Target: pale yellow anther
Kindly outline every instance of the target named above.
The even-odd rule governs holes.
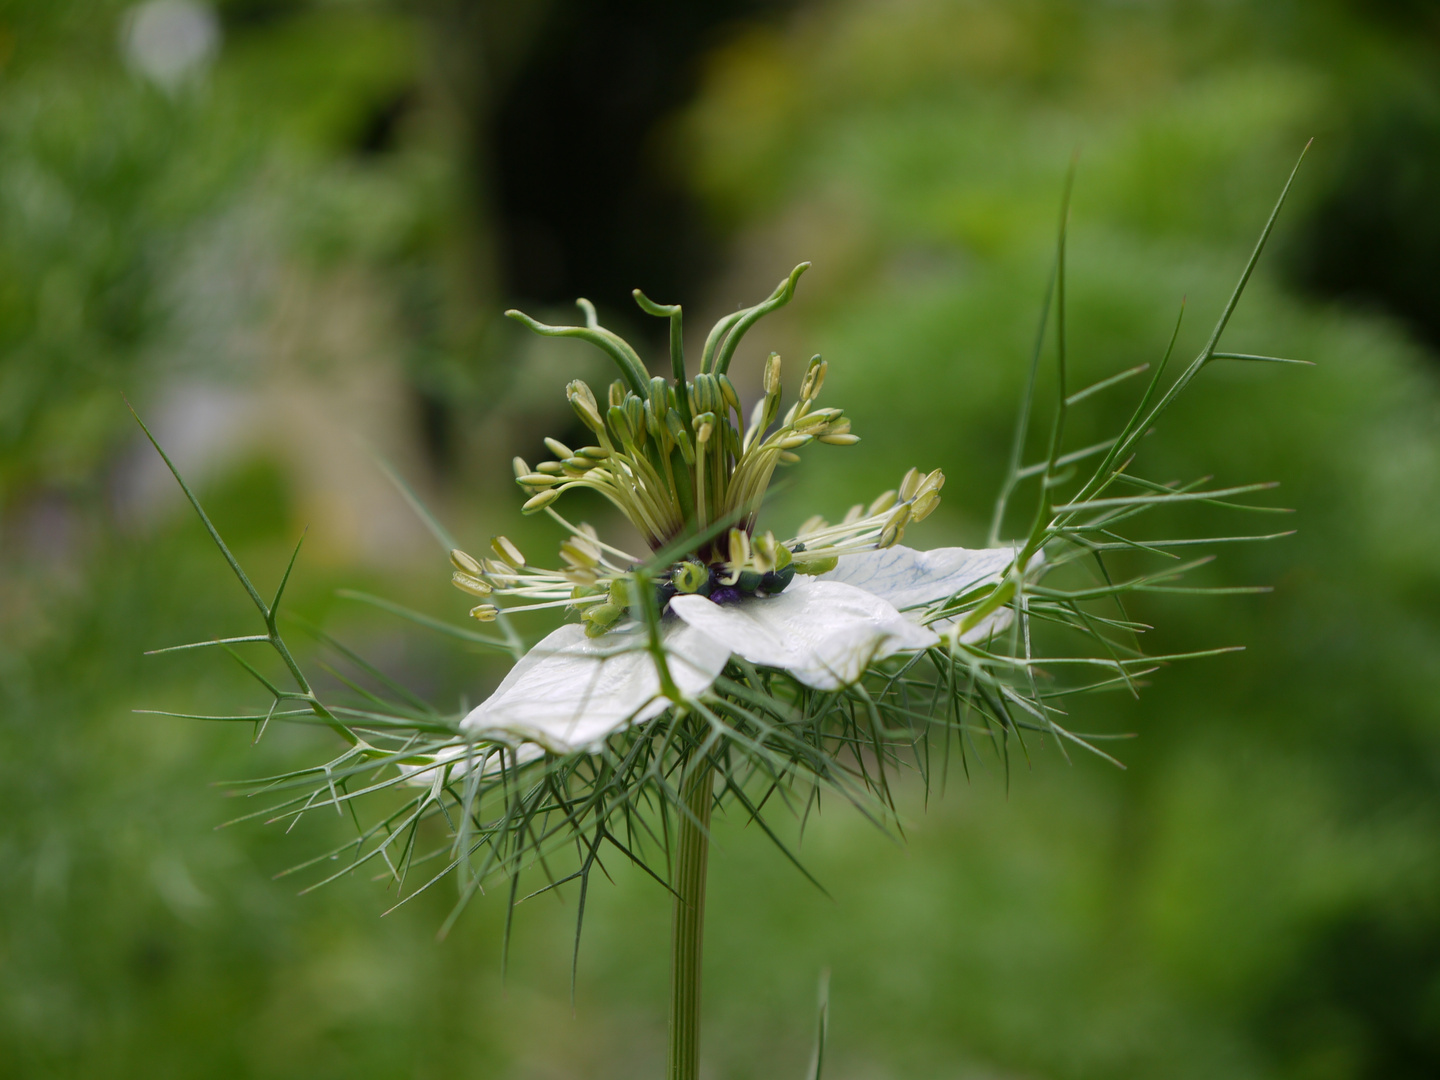
[[[742,529],[732,528],[729,533],[729,563],[734,568],[740,568],[746,565],[750,560],[751,550],[750,538]]]
[[[452,549],[450,553],[450,559],[454,568],[472,576],[479,576],[483,573],[483,569],[479,561],[460,549]]]
[[[883,529],[877,543],[880,548],[888,548],[898,542],[903,536],[904,530],[910,519],[911,511],[909,504],[901,504],[891,515]]]
[[[479,597],[485,597],[491,595],[492,587],[481,579],[459,570],[454,570],[452,574],[452,582],[454,586],[469,594]]]
[[[848,434],[825,434],[818,436],[818,441],[825,444],[830,445],[848,446],[857,444],[861,439],[858,435]]]
[[[597,547],[585,538],[579,537],[572,537],[560,544],[560,554],[565,561],[575,566],[589,568],[593,568],[599,565],[599,552]]]
[[[794,423],[795,431],[806,434],[818,434],[826,432],[830,424],[832,417],[826,416],[824,410],[818,410],[799,417]]]
[[[911,519],[916,522],[920,522],[931,514],[940,501],[940,496],[937,491],[931,490],[917,497],[911,505]]]
[[[517,478],[521,477],[531,472],[531,470],[523,458],[517,456],[512,459],[512,467]]]
[[[898,493],[894,490],[890,490],[883,493],[874,500],[866,510],[866,517],[874,516],[888,510],[895,505],[898,500]]]
[[[517,477],[518,481],[521,485],[529,487],[548,487],[561,482],[562,478],[542,473],[528,473]]]
[[[584,446],[576,454],[570,456],[577,456],[587,458],[594,460],[605,460],[611,456],[611,450],[598,446]]]
[[[803,446],[812,441],[813,436],[799,433],[780,439],[776,444],[781,450],[793,450]]]
[[[604,426],[593,391],[582,380],[574,380],[566,386],[567,399],[582,422],[593,431],[603,436]]]
[[[828,527],[828,523],[826,519],[818,515],[814,515],[804,521],[799,528],[797,535],[802,537],[816,533]]]
[[[550,437],[546,437],[543,441],[552,454],[558,458],[562,459],[574,456],[574,451],[559,441]]]
[[[860,520],[864,515],[864,504],[854,504],[847,512],[841,523],[848,525]]]
[[[781,387],[781,358],[779,354],[772,352],[768,356],[764,366],[763,381],[763,388],[765,393],[770,395],[779,394]]]
[[[817,355],[812,359],[802,382],[800,393],[801,400],[806,402],[814,400],[819,394],[824,380],[828,364]]]
[[[598,414],[598,402],[591,388],[582,380],[572,380],[566,387],[567,397],[576,400]]]
[[[798,463],[801,459],[799,455],[791,451],[782,450],[777,454],[777,459],[780,464],[791,465]]]
[[[562,492],[557,488],[550,488],[531,497],[521,507],[522,514],[532,514],[538,512],[556,501]]]
[[[564,466],[559,462],[553,461],[546,461],[541,463],[536,467],[536,471],[547,474],[556,475],[564,474]]]
[[[491,546],[497,557],[505,564],[514,569],[522,569],[525,564],[525,558],[516,546],[507,538],[503,536],[495,536],[491,542]]]
[[[706,412],[699,415],[694,418],[695,439],[697,444],[702,445],[706,444],[713,434],[715,417],[713,413]]]
[[[919,487],[923,475],[915,468],[911,468],[903,477],[899,490],[900,500],[907,501],[913,499]]]
[[[470,612],[470,615],[477,620],[483,622],[492,622],[498,617],[499,610],[496,606],[489,604],[483,604],[473,607]]]

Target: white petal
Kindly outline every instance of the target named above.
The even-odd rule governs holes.
[[[525,743],[515,748],[502,750],[492,745],[480,746],[468,742],[451,745],[434,752],[416,756],[428,759],[428,763],[397,763],[397,768],[408,786],[430,787],[435,782],[436,774],[443,768],[446,772],[445,782],[454,782],[466,776],[473,765],[479,765],[483,775],[498,773],[503,767],[513,769],[543,755],[543,748],[533,743]]]
[[[598,638],[587,638],[581,625],[568,624],[546,637],[519,661],[488,700],[473,710],[460,725],[468,736],[530,740],[556,752],[597,747],[611,733],[660,714],[670,703],[661,694],[654,659],[645,649],[645,630],[637,624],[629,623]],[[668,619],[662,631],[670,673],[680,691],[694,696],[710,686],[729,658],[729,649],[682,623]]]
[[[1018,550],[1010,547],[971,550],[957,547],[921,551],[897,545],[889,548],[841,556],[835,569],[824,575],[822,580],[848,584],[875,594],[902,611],[909,609],[912,617],[919,619],[922,607],[966,591],[986,581],[997,584]]]
[[[937,636],[903,617],[891,604],[866,591],[838,582],[797,577],[785,591],[774,597],[748,599],[720,606],[701,596],[675,596],[669,607],[683,620],[752,663],[785,669],[806,685],[827,691],[856,681],[871,662],[903,650],[922,649],[938,643]]]

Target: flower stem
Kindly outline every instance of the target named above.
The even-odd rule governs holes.
[[[684,799],[690,814],[680,817],[677,855],[673,887],[676,894],[673,904],[671,978],[669,1024],[670,1039],[667,1080],[697,1080],[699,1073],[700,1006],[704,908],[708,864],[709,830],[713,800],[713,770],[708,760],[698,764],[684,785]]]

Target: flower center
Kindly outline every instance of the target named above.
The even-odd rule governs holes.
[[[740,397],[725,372],[742,337],[757,319],[790,300],[803,263],[762,303],[720,319],[707,338],[696,377],[688,378],[681,343],[681,308],[654,304],[636,290],[636,300],[647,313],[670,318],[673,379],[650,377],[634,348],[600,325],[589,302],[578,301],[587,318],[585,327],[547,326],[514,311],[508,313],[542,335],[583,337],[611,355],[623,376],[610,385],[604,409],[587,383],[577,380],[566,386],[567,400],[596,442],[575,449],[548,437],[544,443],[555,457],[532,468],[521,458],[514,459],[515,479],[527,496],[522,513],[547,513],[572,533],[559,550],[565,567],[555,571],[532,568],[512,542],[500,536],[491,542],[496,559],[477,560],[461,552],[452,553],[456,586],[488,601],[471,610],[482,621],[497,617],[496,593],[524,600],[523,608],[569,606],[579,609],[589,633],[599,635],[634,611],[644,593],[633,567],[641,561],[600,541],[593,528],[569,524],[553,506],[572,487],[598,491],[632,522],[653,552],[679,552],[680,558],[661,573],[647,573],[662,611],[676,593],[701,594],[720,604],[779,594],[797,573],[822,574],[832,569],[841,555],[897,544],[909,522],[923,520],[937,505],[944,475],[910,470],[898,490],[885,493],[867,508],[856,505],[838,526],[812,517],[796,539],[781,544],[771,533],[756,536],[758,513],[776,467],[799,461],[796,451],[813,442],[847,447],[859,441],[842,409],[816,406],[828,367],[818,355],[809,361],[796,402],[781,416],[781,359],[772,352],[764,364],[763,393],[745,424]]]

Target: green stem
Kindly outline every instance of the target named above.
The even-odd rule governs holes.
[[[673,905],[668,1080],[697,1080],[699,1073],[700,1002],[704,909],[708,862],[709,830],[713,800],[713,770],[708,761],[699,764],[685,783],[684,798],[690,814],[680,817],[678,846],[673,885],[676,894]]]

